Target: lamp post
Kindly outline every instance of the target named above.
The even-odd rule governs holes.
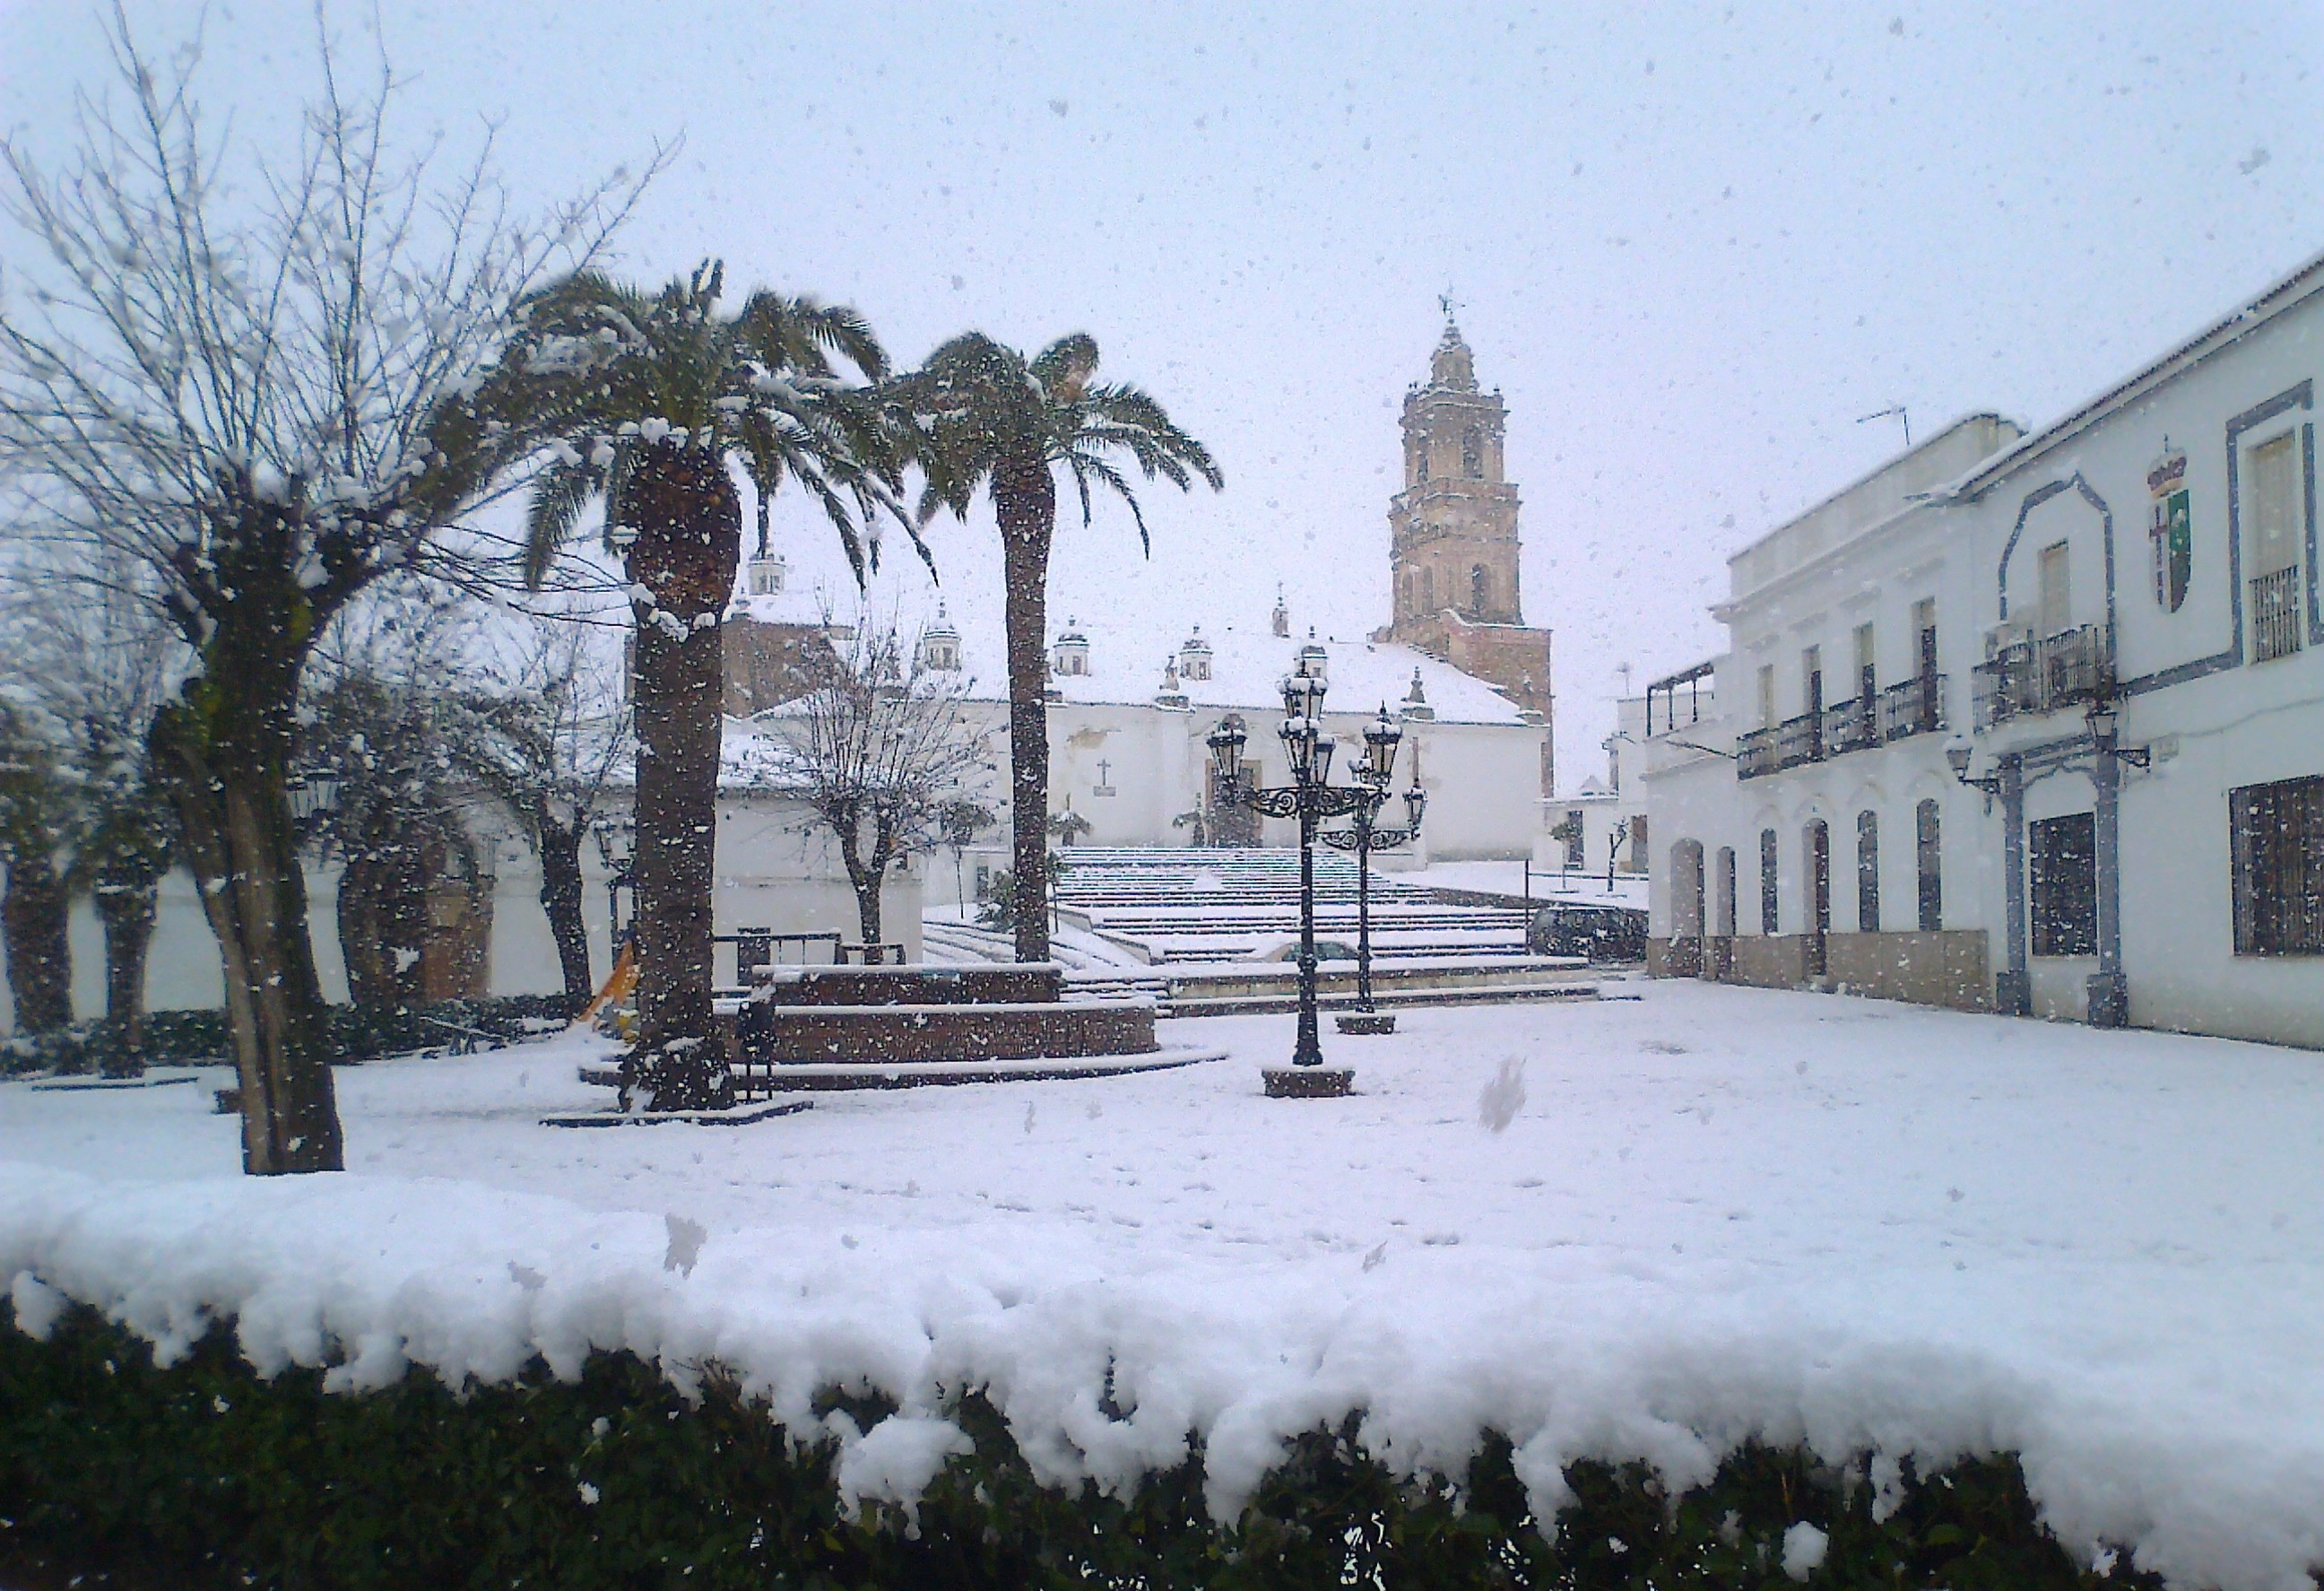
[[[1372,988],[1369,917],[1369,857],[1373,851],[1400,846],[1417,838],[1426,798],[1416,778],[1403,798],[1407,811],[1405,828],[1380,827],[1377,819],[1387,800],[1402,733],[1382,704],[1377,719],[1364,730],[1365,761],[1353,772],[1365,800],[1354,809],[1350,828],[1325,831],[1319,837],[1334,849],[1356,855],[1359,870],[1358,1012],[1338,1017],[1336,1024],[1341,1032],[1352,1035],[1375,1035],[1394,1032],[1395,1016],[1377,1012]]]
[[[635,823],[631,819],[600,818],[593,826],[593,835],[606,873],[609,899],[609,961],[619,961],[622,940],[620,891],[632,885],[636,837]]]
[[[2088,1020],[2095,1027],[2123,1027],[2128,1022],[2128,988],[2122,963],[2120,909],[2119,815],[2122,764],[2144,769],[2152,765],[2151,748],[2119,745],[2120,710],[2111,697],[2093,699],[2085,715],[2093,750],[2095,905],[2098,967],[2086,985]]]
[[[1223,800],[1243,804],[1266,816],[1296,819],[1299,825],[1301,938],[1298,957],[1298,1025],[1291,1068],[1262,1069],[1268,1095],[1272,1097],[1339,1096],[1351,1091],[1352,1069],[1323,1067],[1318,1030],[1313,858],[1317,826],[1323,819],[1355,814],[1371,799],[1367,789],[1330,786],[1328,777],[1336,744],[1321,732],[1325,680],[1309,671],[1304,652],[1292,673],[1281,682],[1286,717],[1279,729],[1293,782],[1284,787],[1243,789],[1240,784],[1241,753],[1247,738],[1238,719],[1224,719],[1207,739]]]

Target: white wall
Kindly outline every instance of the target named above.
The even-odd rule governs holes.
[[[1909,678],[1914,665],[1912,604],[1935,598],[1949,731],[1972,727],[1973,676],[2007,594],[2010,620],[2035,616],[2040,550],[2061,540],[2070,545],[2074,624],[2114,624],[2124,745],[2154,748],[2151,772],[2125,771],[2120,800],[2123,958],[2133,1023],[2324,1045],[2324,957],[2235,954],[2227,796],[2237,786],[2324,773],[2324,629],[2319,629],[2312,528],[2303,569],[2305,648],[2292,658],[2255,661],[2238,541],[2249,550],[2242,504],[2230,501],[2230,455],[2246,490],[2248,449],[2289,429],[2309,446],[2324,347],[2324,299],[2311,298],[2174,372],[2078,432],[2035,439],[1986,475],[1901,510],[1866,495],[1883,516],[1849,520],[1821,510],[1812,538],[1784,528],[1733,563],[1736,595],[1719,612],[1731,633],[1717,695],[1727,705],[1716,737],[1700,727],[1683,737],[1723,746],[1757,725],[1757,667],[1775,665],[1778,718],[1801,711],[1800,652],[1821,645],[1829,703],[1851,697],[1850,631],[1868,618],[1876,625],[1881,686]],[[1646,774],[1656,861],[1684,837],[1737,852],[1740,931],[1757,931],[1757,831],[1775,828],[1781,854],[1781,933],[1802,932],[1808,912],[1802,829],[1812,815],[1831,825],[1833,930],[1854,930],[1856,812],[1878,813],[1883,927],[1912,927],[1914,915],[1914,806],[1931,796],[1941,803],[1945,926],[1986,930],[1992,968],[2006,966],[2002,818],[1997,805],[1951,779],[1933,734],[1744,782],[1729,761],[1657,746]],[[2026,820],[2093,809],[2086,729],[2080,704],[1975,730],[1975,773],[1990,772],[2000,754],[2061,745],[2070,765],[2034,781],[2025,791]],[[2155,599],[2146,477],[2166,441],[2186,453],[2194,524],[2194,569],[2185,605],[2174,615]],[[2094,958],[2031,957],[2035,1013],[2080,1019]],[[1673,914],[1659,866],[1649,915],[1654,934],[1667,935]],[[2236,430],[2273,400],[2282,412]]]
[[[748,926],[789,932],[839,931],[851,942],[860,938],[854,895],[829,838],[808,822],[803,808],[762,798],[722,798],[714,927],[721,934]],[[490,988],[496,994],[558,992],[563,983],[540,896],[539,864],[498,819],[479,818],[480,853],[496,868]],[[218,952],[189,874],[180,869],[164,881],[148,974],[148,1003],[152,1010],[214,1007],[223,1000]],[[325,995],[335,1002],[346,998],[336,924],[337,867],[309,865],[308,875],[309,934]],[[105,1006],[102,932],[87,900],[74,903],[71,928],[75,1004],[79,1016],[97,1017]],[[905,945],[908,959],[918,960],[927,858],[894,869],[883,893],[884,937]],[[591,943],[593,976],[602,979],[608,969],[608,902],[602,863],[593,844],[584,844],[584,915]],[[0,1031],[13,1031],[13,1005],[0,986]],[[715,966],[722,983],[731,975],[731,948],[721,946]]]

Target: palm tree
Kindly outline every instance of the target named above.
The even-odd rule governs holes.
[[[768,502],[785,481],[797,481],[823,505],[860,579],[877,553],[876,513],[895,511],[898,475],[879,407],[838,375],[843,364],[871,382],[885,376],[888,362],[871,328],[851,310],[759,291],[732,317],[718,313],[723,267],[709,262],[652,296],[595,273],[576,273],[527,302],[520,338],[478,392],[481,417],[542,438],[527,521],[525,578],[536,587],[593,501],[605,504],[606,545],[623,558],[635,618],[633,708],[637,741],[635,882],[641,1040],[628,1073],[661,1108],[696,1108],[731,1100],[731,1086],[711,1021],[713,860],[722,724],[722,617],[733,592],[742,546],[737,465],[756,488],[762,542]]]
[[[1185,490],[1197,474],[1216,490],[1223,480],[1205,447],[1176,427],[1156,401],[1134,386],[1092,384],[1099,348],[1086,333],[1061,338],[1032,359],[977,332],[945,343],[897,387],[910,417],[926,487],[918,508],[922,524],[942,508],[964,518],[980,486],[991,496],[1002,541],[1012,780],[1012,869],[1020,899],[1041,901],[1047,860],[1048,754],[1046,708],[1046,584],[1056,511],[1056,467],[1070,471],[1087,525],[1094,481],[1128,503],[1148,550],[1151,543],[1131,483],[1115,461],[1126,456],[1150,480],[1159,476]],[[1015,948],[1020,962],[1049,958],[1047,914],[1036,911],[1015,913]]]

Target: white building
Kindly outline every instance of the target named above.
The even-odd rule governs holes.
[[[1989,414],[1963,420],[1735,556],[1713,717],[1649,735],[1645,775],[1656,858],[1650,910],[1655,968],[1773,985],[1820,984],[1968,1007],[2324,1044],[2324,620],[2317,583],[2314,384],[2324,357],[2324,260],[2320,262],[2035,434]]]
[[[1050,813],[1081,819],[1074,842],[1096,846],[1285,845],[1296,843],[1297,827],[1218,801],[1206,738],[1231,714],[1245,720],[1247,782],[1283,784],[1290,776],[1275,727],[1283,717],[1279,682],[1303,654],[1328,680],[1325,726],[1342,744],[1336,765],[1344,770],[1360,754],[1362,729],[1384,708],[1404,732],[1394,787],[1399,792],[1417,780],[1429,797],[1420,844],[1378,859],[1385,868],[1423,865],[1430,859],[1516,858],[1531,855],[1542,824],[1538,785],[1548,728],[1485,683],[1412,648],[1385,642],[1291,638],[1286,612],[1257,634],[1231,625],[1211,634],[1191,625],[1170,644],[1134,623],[1084,627],[1068,620],[1049,650]],[[948,621],[922,635],[923,651],[953,660],[992,727],[995,772],[980,796],[997,821],[977,845],[928,862],[928,901],[951,904],[961,891],[977,899],[979,876],[1009,866],[1005,672],[998,624],[956,630]]]

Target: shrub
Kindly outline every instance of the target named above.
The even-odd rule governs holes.
[[[411,1006],[333,1006],[329,1014],[337,1060],[349,1063],[447,1046],[476,1033],[491,1043],[506,1043],[528,1035],[534,1023],[566,1021],[576,1013],[573,1001],[559,994],[511,995]],[[99,1020],[60,1031],[0,1040],[0,1076],[38,1072],[84,1073],[97,1071],[119,1045],[118,1030]],[[223,1009],[155,1011],[145,1018],[143,1056],[152,1064],[222,1061],[231,1053]]]
[[[2160,1586],[2122,1568],[2107,1582],[2080,1568],[2039,1528],[2014,1459],[1969,1460],[1925,1479],[1907,1473],[1902,1506],[1875,1522],[1868,1488],[1800,1451],[1745,1448],[1706,1486],[1672,1496],[1643,1467],[1579,1464],[1567,1472],[1577,1498],[1549,1540],[1531,1516],[1506,1441],[1490,1440],[1459,1484],[1401,1480],[1362,1451],[1354,1419],[1298,1438],[1231,1530],[1213,1522],[1203,1503],[1201,1453],[1120,1500],[1038,1486],[992,1407],[972,1393],[954,1411],[976,1450],[950,1463],[909,1521],[894,1506],[869,1505],[859,1521],[841,1512],[829,1440],[794,1448],[783,1429],[712,1371],[700,1401],[688,1404],[654,1368],[626,1354],[596,1355],[569,1384],[536,1367],[515,1385],[449,1389],[422,1371],[382,1392],[327,1395],[318,1371],[259,1380],[220,1325],[174,1366],[157,1369],[144,1346],[88,1309],[73,1308],[44,1343],[21,1334],[0,1302],[0,1580],[110,1571],[120,1584],[221,1588],[594,1587],[1145,1587],[1151,1591],[1323,1586],[1784,1587],[1784,1533],[1804,1521],[1830,1535],[1816,1586],[2033,1590]],[[888,1411],[874,1400],[830,1398],[865,1425]]]

